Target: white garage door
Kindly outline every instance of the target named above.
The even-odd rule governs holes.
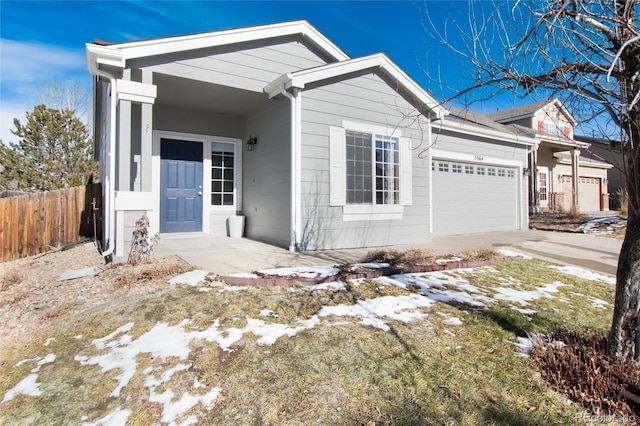
[[[433,230],[435,235],[449,235],[519,229],[518,177],[517,168],[483,164],[466,163],[435,159],[432,163],[433,189]]]

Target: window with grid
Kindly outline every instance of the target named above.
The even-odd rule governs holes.
[[[235,171],[235,144],[227,143],[213,142],[211,152],[211,206],[234,206]]]
[[[508,171],[507,169],[507,177],[509,178],[513,178],[515,177],[515,173],[514,170],[509,169]]]
[[[393,137],[346,130],[346,200],[347,204],[399,204],[399,138]]]
[[[462,173],[462,166],[461,164],[457,164],[453,163],[452,166],[452,172],[455,173]]]
[[[465,165],[465,174],[474,174],[474,166],[472,165]]]
[[[441,172],[448,172],[449,170],[449,165],[448,163],[440,162],[438,164],[438,171]]]
[[[485,167],[478,166],[476,170],[477,170],[477,174],[480,175],[485,175]]]
[[[496,176],[496,170],[497,169],[489,167],[491,168],[488,168],[488,175],[491,176]]]
[[[505,169],[500,168],[499,170],[498,168],[498,176],[500,177],[504,177],[506,176],[506,172]]]
[[[387,136],[375,135],[376,145],[376,204],[399,204],[399,143],[398,138]]]

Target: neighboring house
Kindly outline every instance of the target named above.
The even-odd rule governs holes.
[[[610,164],[614,167],[608,169],[607,180],[607,186],[609,194],[609,199],[610,209],[617,210],[621,208],[620,197],[620,192],[626,189],[625,169],[620,142],[607,139],[579,135],[575,135],[575,140],[591,144],[581,155],[593,160],[605,162]]]
[[[105,193],[105,254],[125,255],[135,222],[144,212],[149,216],[153,232],[225,236],[228,218],[241,214],[246,217],[245,236],[295,250],[307,250],[426,243],[435,235],[528,228],[526,168],[528,152],[535,142],[483,117],[474,120],[450,114],[382,53],[352,59],[308,23],[299,21],[286,23],[183,36],[114,44],[86,44],[88,64],[94,80],[96,156]]]
[[[579,212],[609,210],[607,183],[607,171],[611,168],[611,164],[580,155],[590,147],[589,143],[575,140],[573,130],[577,122],[558,99],[553,99],[491,114],[487,117],[499,123],[510,126],[536,139],[538,143],[537,150],[533,150],[529,157],[530,181],[530,212],[535,213],[546,210],[569,211],[574,205]]]

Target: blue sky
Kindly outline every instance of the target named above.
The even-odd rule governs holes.
[[[382,51],[438,100],[452,94],[441,92],[436,82],[426,76],[424,69],[428,68],[450,86],[464,89],[468,84],[463,77],[469,68],[428,36],[423,27],[426,7],[434,21],[441,23],[466,17],[467,1],[337,1],[269,1],[253,2],[191,1],[185,2],[163,1],[74,1],[0,1],[0,140],[17,142],[17,138],[10,133],[14,117],[24,120],[26,110],[31,110],[36,103],[35,92],[49,81],[79,81],[90,87],[91,77],[86,67],[85,44],[97,39],[119,42],[305,19],[353,58]],[[511,96],[473,104],[472,109],[486,113],[515,106]],[[451,41],[457,42],[453,32]]]

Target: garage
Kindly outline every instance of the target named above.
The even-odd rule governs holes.
[[[581,176],[578,181],[578,185],[579,191],[578,195],[579,199],[578,202],[580,211],[584,212],[593,211],[602,211],[601,195],[602,189],[601,179],[596,177],[591,177]],[[572,196],[573,188],[571,176],[565,176],[560,177],[561,185],[562,183],[561,190],[564,194],[564,198],[565,206],[572,206]]]
[[[434,158],[432,162],[433,235],[450,235],[508,230],[519,229],[520,204],[518,187],[519,183],[519,168],[492,164],[465,162]]]

